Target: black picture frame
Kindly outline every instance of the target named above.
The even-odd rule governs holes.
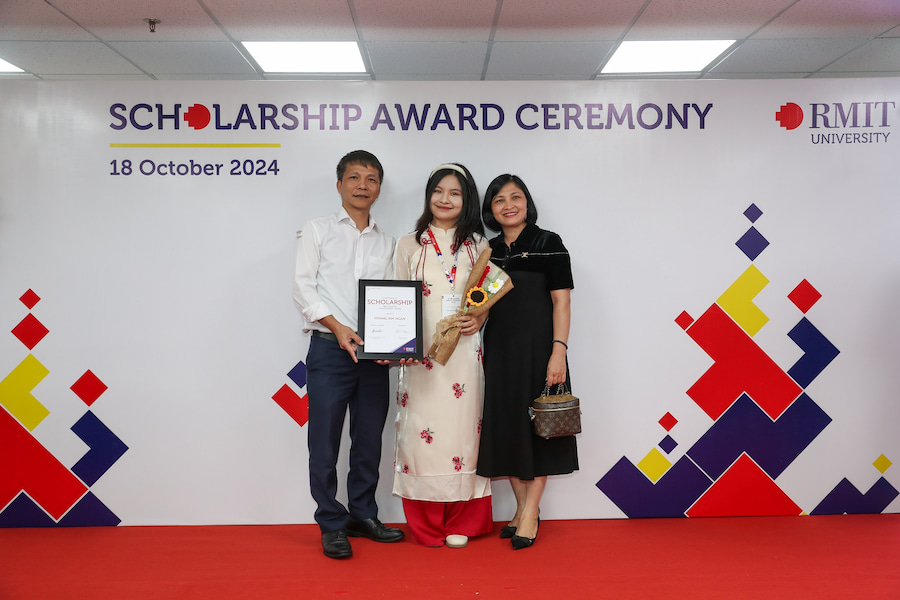
[[[379,360],[422,359],[424,355],[422,289],[422,281],[384,280],[360,279],[359,284],[358,321],[358,335],[364,340],[364,345],[359,347],[356,354],[357,358]],[[409,332],[409,339],[400,339],[396,333]],[[393,327],[399,328],[401,332],[392,332]],[[381,339],[381,334],[385,334],[385,339]]]

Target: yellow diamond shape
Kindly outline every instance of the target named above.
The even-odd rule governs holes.
[[[665,473],[671,467],[671,463],[666,458],[658,449],[654,448],[636,465],[652,482],[656,483]]]
[[[878,471],[884,474],[888,468],[892,465],[892,462],[886,457],[882,454],[873,464]]]

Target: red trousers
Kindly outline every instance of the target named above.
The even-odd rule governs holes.
[[[403,498],[402,501],[411,539],[419,544],[432,547],[442,546],[446,537],[454,534],[475,537],[492,531],[493,527],[491,496],[466,501],[448,502],[437,502],[414,500]]]

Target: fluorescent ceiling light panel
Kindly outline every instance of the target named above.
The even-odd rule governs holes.
[[[626,41],[622,43],[602,70],[602,74],[682,72],[699,72],[735,42],[735,40],[689,40],[687,41]]]
[[[21,68],[15,66],[7,62],[0,58],[0,72],[5,72],[9,73],[11,72],[15,73],[24,72]]]
[[[242,42],[244,46],[264,71],[272,73],[365,73],[366,71],[357,42],[263,42]]]

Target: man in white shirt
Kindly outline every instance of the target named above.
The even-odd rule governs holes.
[[[394,238],[379,228],[369,211],[379,195],[384,170],[377,158],[369,152],[356,150],[343,157],[337,167],[337,186],[342,206],[336,213],[309,221],[297,234],[296,259],[293,297],[305,320],[304,330],[311,334],[306,366],[309,403],[308,434],[310,489],[317,506],[315,518],[321,529],[324,555],[333,558],[350,558],[352,550],[348,537],[366,537],[381,542],[399,541],[405,536],[401,530],[385,526],[378,520],[375,493],[378,481],[383,431],[389,404],[389,366],[369,360],[357,360],[356,349],[364,342],[357,333],[358,280],[363,279],[391,279]],[[348,508],[337,501],[337,460],[344,420],[348,407],[350,412],[350,468],[347,482]]]

